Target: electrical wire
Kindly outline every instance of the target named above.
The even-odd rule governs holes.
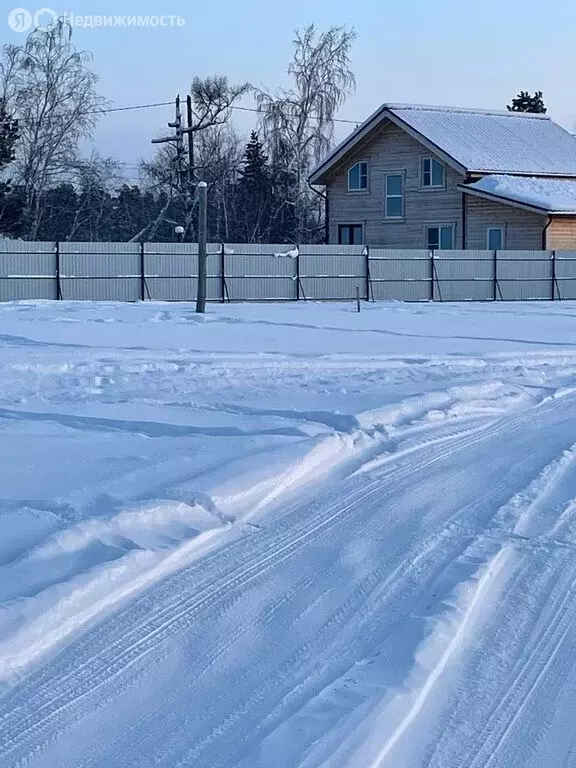
[[[172,100],[167,102],[162,102],[106,108],[95,110],[91,110],[84,113],[86,115],[105,115],[105,114],[139,110],[169,106],[174,105]],[[262,114],[262,110],[255,108],[236,106],[231,106],[230,109],[240,111]],[[333,122],[356,125],[358,125],[363,121],[356,121],[348,119],[338,118],[334,118]],[[33,122],[37,119],[30,117],[14,118],[21,122],[29,120]],[[54,115],[51,119],[58,119],[67,115]],[[312,115],[311,118],[317,120],[317,117]]]

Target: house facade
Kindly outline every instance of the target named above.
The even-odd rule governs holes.
[[[384,105],[325,159],[310,176],[311,184],[326,187],[327,242],[345,244],[366,244],[387,248],[416,249],[576,249],[576,138],[543,115],[403,105]]]

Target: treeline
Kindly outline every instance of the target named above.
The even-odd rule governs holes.
[[[38,220],[35,224],[35,239],[50,241],[128,241],[135,239],[166,241],[174,240],[174,228],[186,222],[186,199],[172,190],[152,189],[153,183],[141,185],[120,183],[120,168],[111,161],[94,159],[78,167],[74,181],[63,181],[43,191],[37,203]],[[215,241],[244,242],[294,242],[298,235],[295,207],[285,203],[292,181],[274,170],[257,135],[254,131],[243,153],[238,146],[238,163],[228,169],[217,170],[205,175],[210,185],[209,208],[210,237]],[[3,190],[0,201],[0,232],[6,237],[27,239],[30,231],[30,222],[27,218],[25,187],[13,183]],[[309,239],[322,238],[322,202],[319,198],[308,210],[304,229]],[[195,231],[192,220],[187,234],[189,239],[193,239]]]
[[[108,104],[99,94],[89,52],[76,50],[69,25],[60,20],[47,30],[34,30],[22,46],[5,45],[0,62],[0,236],[35,240],[85,241],[174,240],[175,226],[184,226],[186,240],[195,240],[196,203],[195,188],[200,179],[209,184],[209,238],[215,241],[258,242],[321,242],[324,235],[324,206],[321,194],[306,183],[311,169],[333,143],[334,117],[355,85],[349,59],[355,33],[338,26],[320,33],[312,26],[296,34],[293,57],[288,68],[291,86],[270,93],[246,83],[231,84],[225,76],[192,77],[190,93],[193,119],[190,129],[190,152],[185,141],[163,143],[152,161],[141,163],[139,184],[124,184],[121,164],[98,155],[83,157],[80,148],[91,137]],[[252,96],[258,111],[258,129],[247,139],[238,134],[232,119],[237,101]]]

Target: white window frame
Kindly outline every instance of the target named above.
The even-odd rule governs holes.
[[[370,179],[370,170],[368,160],[360,160],[348,168],[346,176],[347,180],[347,191],[353,193],[366,193],[369,191]],[[350,172],[355,168],[362,165],[366,165],[366,173],[362,174],[360,168],[359,177],[360,184],[364,175],[366,179],[366,186],[364,187],[360,186],[357,188],[350,186]]]
[[[405,218],[405,171],[389,171],[384,174],[384,219],[388,221],[403,221]],[[389,216],[387,203],[389,198],[400,198],[402,203],[401,216]],[[398,176],[401,180],[401,195],[396,194],[388,195],[388,178],[392,176]]]
[[[501,231],[501,249],[506,249],[506,244],[505,240],[506,236],[506,228],[502,226],[489,226],[486,230],[486,250],[495,250],[490,248],[490,233],[493,231]]]
[[[425,247],[429,250],[454,250],[456,247],[456,226],[454,222],[446,222],[442,223],[433,223],[425,225],[425,231],[424,235],[425,239]],[[449,228],[452,232],[452,249],[441,249],[441,234],[439,231],[439,247],[436,249],[432,249],[429,245],[429,238],[428,234],[429,230],[435,228],[440,230],[444,228]]]
[[[341,227],[360,227],[361,231],[361,243],[356,245],[364,245],[364,234],[365,232],[364,223],[362,222],[347,221],[347,222],[338,224],[338,244],[341,245],[340,239]]]
[[[441,190],[446,188],[446,164],[432,156],[421,157],[420,170],[420,188],[423,190]],[[434,161],[442,167],[443,179],[442,184],[433,184],[433,165]],[[424,185],[424,165],[428,160],[430,163],[430,185]]]

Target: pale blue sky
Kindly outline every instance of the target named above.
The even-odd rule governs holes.
[[[70,11],[80,14],[175,14],[187,19],[182,28],[114,28],[74,31],[75,44],[94,52],[94,67],[101,77],[101,93],[118,105],[172,100],[178,90],[184,95],[193,74],[223,73],[234,81],[248,81],[273,87],[283,83],[294,29],[313,22],[322,28],[337,23],[356,27],[358,34],[352,61],[358,88],[342,110],[341,117],[361,121],[383,101],[398,101],[501,109],[519,89],[542,89],[552,118],[576,131],[576,95],[574,85],[576,69],[576,4],[571,0],[485,0],[476,4],[465,0],[413,0],[384,2],[371,0],[294,0],[274,3],[268,0],[187,2],[183,0],[107,0],[92,4],[75,0],[49,0],[32,5],[24,0],[5,6],[7,11],[18,3],[33,10],[46,3],[59,13]],[[100,150],[130,164],[152,151],[148,140],[159,133],[172,114],[168,108],[107,116],[98,128],[97,141]],[[247,132],[253,123],[250,116],[236,112],[238,127]],[[5,26],[5,39],[14,42],[22,38]],[[351,128],[340,125],[339,139]]]

